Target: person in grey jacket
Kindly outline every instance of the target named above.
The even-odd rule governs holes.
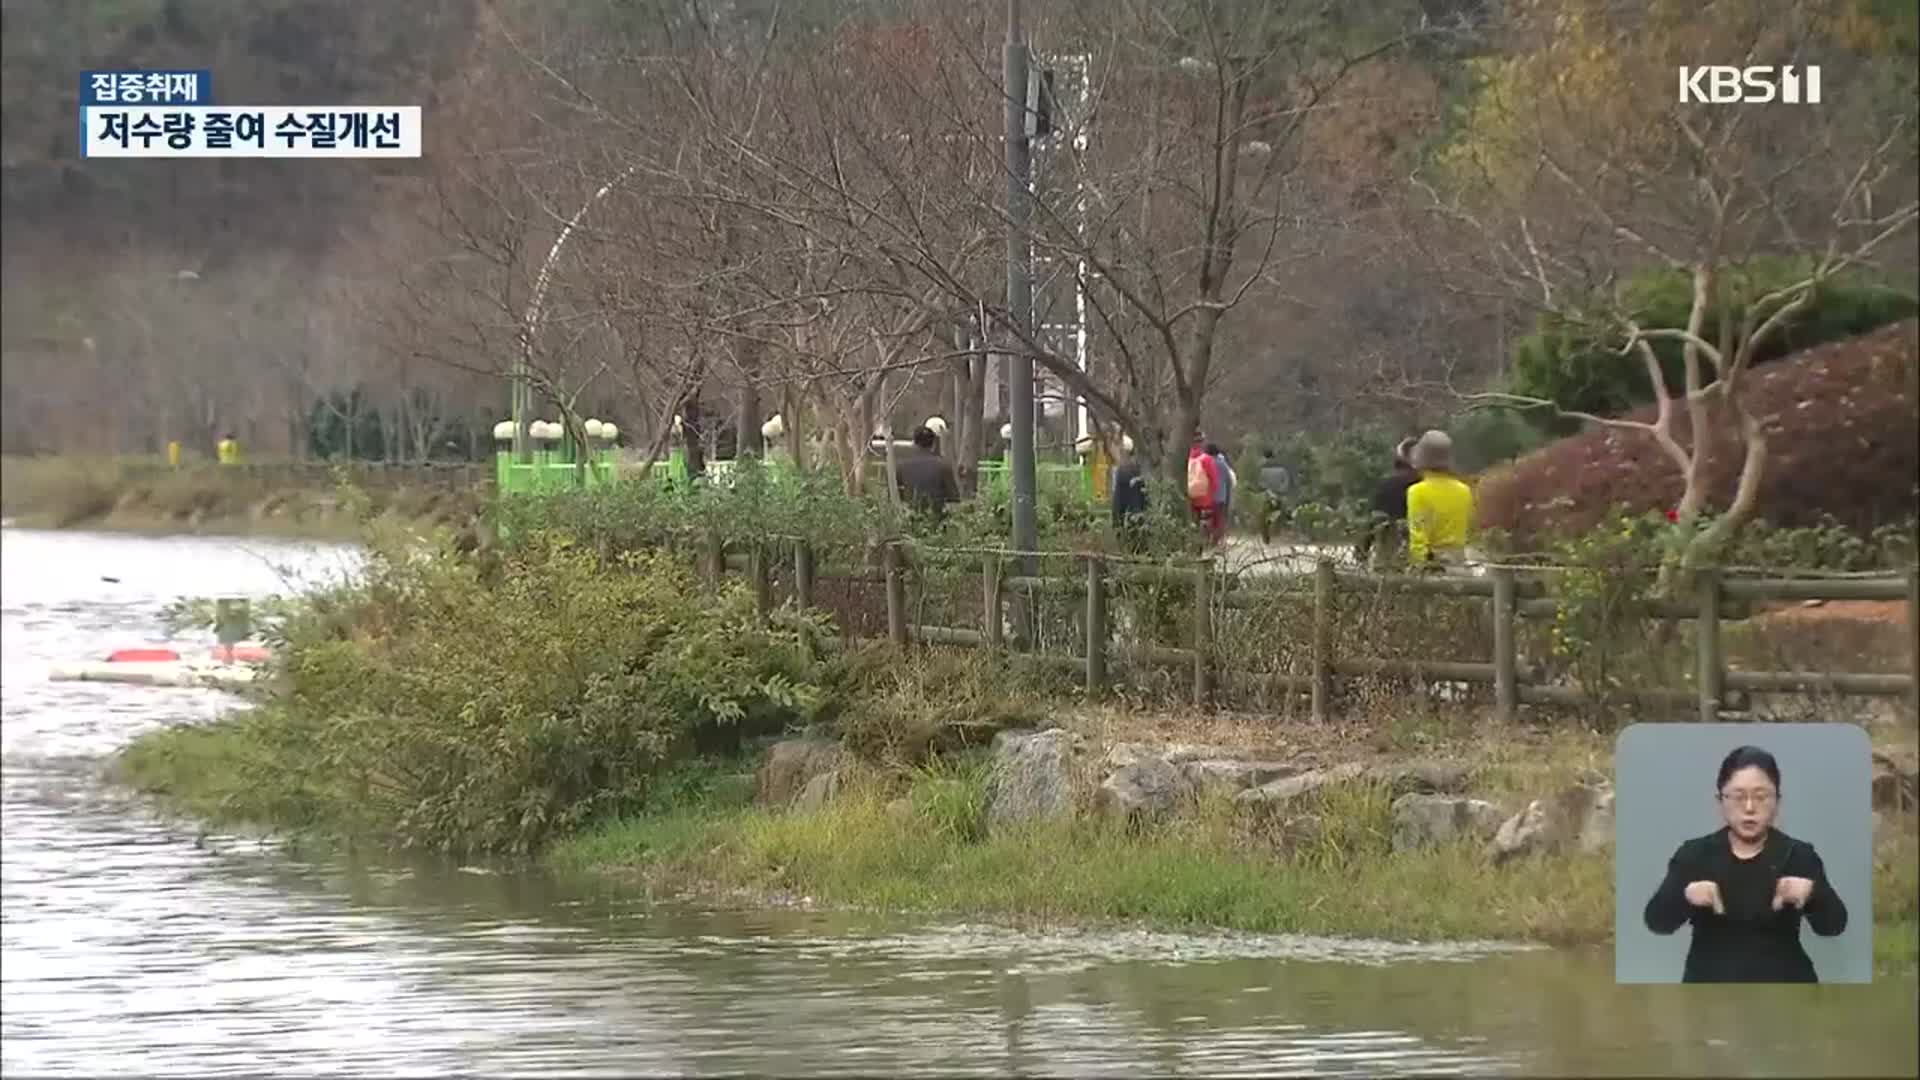
[[[1271,543],[1271,532],[1274,521],[1283,515],[1283,497],[1290,487],[1291,478],[1290,472],[1278,462],[1274,451],[1268,450],[1263,453],[1263,465],[1258,474],[1258,479],[1263,495],[1263,503],[1260,516],[1260,534],[1263,545]]]

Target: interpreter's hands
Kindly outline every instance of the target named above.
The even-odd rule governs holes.
[[[1695,907],[1710,908],[1717,914],[1724,915],[1725,911],[1719,888],[1716,882],[1708,880],[1691,882],[1686,886],[1684,894],[1688,903]]]
[[[1813,881],[1804,877],[1782,876],[1777,880],[1772,903],[1772,909],[1777,912],[1790,905],[1796,908],[1803,908],[1810,896],[1814,885]]]

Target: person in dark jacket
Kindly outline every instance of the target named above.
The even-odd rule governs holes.
[[[1390,560],[1396,553],[1407,518],[1407,490],[1422,479],[1419,471],[1412,465],[1411,452],[1417,440],[1409,438],[1401,441],[1396,448],[1392,470],[1377,488],[1371,503],[1369,523],[1357,546],[1357,559],[1363,567],[1368,565],[1377,552],[1384,560]]]
[[[959,488],[954,467],[937,453],[937,437],[929,427],[921,426],[913,432],[914,449],[900,456],[896,464],[896,474],[901,496],[915,512],[930,514],[936,519],[943,517],[946,506],[958,500]]]
[[[1843,933],[1849,920],[1846,907],[1829,882],[1822,861],[1811,845],[1773,828],[1781,796],[1780,772],[1774,756],[1759,747],[1742,746],[1729,753],[1720,766],[1715,789],[1727,825],[1711,834],[1683,842],[1671,858],[1665,878],[1646,905],[1644,919],[1651,932],[1665,935],[1690,922],[1693,928],[1682,980],[1687,983],[1737,982],[1818,983],[1814,967],[1799,938],[1802,920],[1817,934],[1831,937]]]
[[[1289,472],[1278,460],[1274,450],[1266,450],[1263,455],[1264,464],[1257,474],[1263,497],[1259,525],[1262,544],[1271,543],[1272,529],[1275,522],[1284,517],[1284,497],[1290,487],[1291,477]]]
[[[1142,550],[1146,542],[1143,533],[1147,503],[1146,483],[1137,459],[1124,443],[1122,457],[1112,472],[1112,486],[1110,496],[1112,523],[1118,537],[1124,547],[1132,552]]]

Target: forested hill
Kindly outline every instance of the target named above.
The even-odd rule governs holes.
[[[4,53],[0,79],[0,163],[4,168],[4,218],[7,258],[30,257],[38,274],[59,273],[73,263],[142,247],[176,251],[191,261],[219,263],[237,249],[286,248],[311,251],[324,246],[344,223],[364,219],[373,166],[363,162],[229,161],[88,162],[77,157],[76,104],[80,71],[91,69],[212,69],[216,100],[239,104],[431,104],[437,84],[458,68],[479,7],[477,0],[408,0],[398,3],[303,0],[6,0],[0,8]]]
[[[937,410],[960,419],[967,453],[994,454],[1003,409],[982,347],[1022,332],[1006,308],[1003,4],[947,0],[0,0],[0,231],[0,452],[158,453],[173,439],[203,453],[229,430],[254,454],[411,458],[484,455],[523,357],[542,404],[612,419],[640,445],[684,417],[688,440],[752,431],[773,411],[851,462],[885,411],[902,424]],[[1027,342],[1054,403],[1081,396],[1158,461],[1197,424],[1244,453],[1260,438],[1327,442],[1457,425],[1465,393],[1514,386],[1510,357],[1541,315],[1613,312],[1651,266],[1687,263],[1704,220],[1689,170],[1735,178],[1727,281],[1747,281],[1758,262],[1790,269],[1871,225],[1893,237],[1849,264],[1913,292],[1916,8],[1912,0],[1046,0],[1025,6],[1035,58],[1062,80],[1035,161],[1035,332]],[[404,161],[78,159],[79,73],[137,67],[211,70],[215,100],[242,105],[424,105],[423,157]],[[1752,37],[1778,62],[1826,63],[1829,106],[1792,113],[1675,106],[1673,68],[1748,51]],[[1068,453],[1070,409],[1042,412],[1049,448]],[[1688,148],[1703,124],[1717,132],[1704,165]],[[1823,311],[1821,325],[1856,325],[1849,313]]]

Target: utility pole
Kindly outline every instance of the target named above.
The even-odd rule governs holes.
[[[1034,390],[1033,358],[1024,340],[1033,336],[1032,305],[1030,151],[1027,123],[1029,56],[1021,25],[1021,0],[1007,0],[1007,36],[1005,46],[1006,162],[1008,177],[1007,299],[1010,316],[1019,332],[1010,343],[1010,368],[1012,541],[1015,551],[1031,554],[1037,547]],[[1029,554],[1020,557],[1022,575],[1037,575],[1037,560]]]

